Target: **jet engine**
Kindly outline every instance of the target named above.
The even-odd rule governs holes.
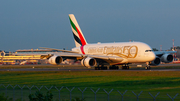
[[[50,64],[56,65],[60,64],[63,60],[64,59],[60,56],[53,55],[55,56],[50,57],[49,60],[48,60]]]
[[[152,65],[156,65],[155,66],[160,64],[161,61],[159,57],[157,55],[155,59],[155,60],[152,61],[148,64]]]
[[[161,56],[161,61],[167,63],[174,61],[173,60],[173,55],[169,54],[165,54]]]
[[[97,65],[97,63],[95,59],[90,57],[88,57],[81,60],[81,65],[85,66],[86,67],[93,67]]]

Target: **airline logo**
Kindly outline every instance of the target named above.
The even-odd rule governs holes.
[[[71,27],[72,29],[75,42],[76,42],[80,45],[78,46],[83,46],[87,44],[86,40],[85,39],[79,26],[74,16],[75,15],[70,14],[69,17],[71,25]],[[77,48],[77,45],[76,46]]]
[[[88,44],[87,43],[80,28],[73,14],[69,14],[69,17],[70,21],[73,34],[75,43],[76,45],[76,47],[80,47],[80,49],[83,55],[84,53],[85,55],[84,48],[83,50],[84,45]]]

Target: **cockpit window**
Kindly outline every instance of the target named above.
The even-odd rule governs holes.
[[[152,52],[154,50],[145,50],[145,52]]]

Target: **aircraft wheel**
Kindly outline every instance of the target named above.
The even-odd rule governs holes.
[[[129,69],[129,68],[128,64],[124,64],[123,66],[122,64],[122,69]]]
[[[145,68],[146,70],[150,70],[150,66],[146,66]]]
[[[107,70],[107,67],[102,67],[102,70]]]
[[[129,69],[129,66],[122,66],[122,69]]]
[[[113,65],[108,68],[110,69],[119,69],[119,67],[115,65]]]
[[[107,67],[105,66],[99,66],[95,67],[95,70],[107,70]]]
[[[100,69],[99,65],[98,67],[95,67],[95,70],[100,70]]]

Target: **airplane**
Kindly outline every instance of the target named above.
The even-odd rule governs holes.
[[[47,58],[50,64],[57,65],[58,65],[67,59],[73,59],[76,61],[80,60],[82,65],[89,68],[93,67],[97,70],[104,69],[119,69],[118,65],[122,65],[122,69],[129,69],[129,68],[128,64],[135,63],[145,63],[147,64],[145,68],[146,69],[150,69],[151,64],[152,65],[158,65],[162,62],[168,63],[173,61],[173,57],[172,53],[174,53],[177,51],[153,51],[151,47],[147,44],[142,42],[131,42],[103,43],[91,44],[87,43],[87,42],[83,34],[75,17],[73,14],[69,14],[69,18],[74,38],[75,44],[76,47],[71,50],[66,50],[50,48],[41,47],[39,48],[46,49],[50,49],[52,50],[63,51],[59,53],[46,54],[42,54],[40,58]]]

